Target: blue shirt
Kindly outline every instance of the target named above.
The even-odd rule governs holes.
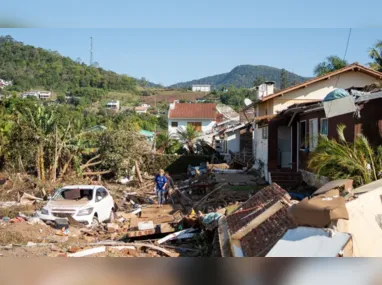
[[[155,178],[156,186],[158,190],[164,190],[164,186],[167,182],[167,180],[165,176],[163,176],[157,175]]]

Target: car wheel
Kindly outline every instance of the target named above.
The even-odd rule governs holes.
[[[113,223],[115,220],[115,211],[114,213],[113,208],[110,213],[110,216],[108,221],[111,223]]]
[[[91,228],[92,227],[93,228],[97,228],[99,225],[99,221],[97,217],[98,216],[94,216],[92,220]]]

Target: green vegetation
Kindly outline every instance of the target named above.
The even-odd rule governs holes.
[[[317,65],[314,69],[314,74],[317,76],[321,76],[345,67],[348,65],[347,61],[340,58],[341,57],[335,56],[329,56],[322,62]]]
[[[329,139],[325,136],[320,137],[318,146],[311,156],[308,167],[317,173],[317,174],[328,177],[334,180],[348,178],[353,179],[356,185],[362,185],[380,179],[382,172],[382,146],[380,146],[376,149],[373,149],[370,145],[366,137],[362,135],[358,136],[353,143],[346,142],[344,135],[345,125],[337,125],[338,141],[334,139]]]
[[[216,89],[224,87],[232,86],[236,87],[247,88],[253,87],[254,81],[258,78],[262,78],[261,83],[267,80],[276,82],[276,86],[280,87],[281,83],[281,70],[277,68],[267,66],[259,65],[242,65],[235,67],[231,72],[203,78],[196,80],[175,84],[169,87],[178,88],[187,88],[194,84],[209,84]],[[290,82],[300,83],[310,78],[303,77],[287,71],[285,71]]]
[[[382,72],[382,40],[379,40],[369,51],[369,55],[373,61],[369,64],[371,68],[372,68],[380,72]]]
[[[23,91],[39,87],[44,87],[45,89],[65,92],[69,90],[78,90],[78,88],[97,88],[110,91],[130,91],[135,92],[136,88],[136,80],[125,75],[119,75],[111,71],[107,71],[103,69],[79,63],[67,57],[62,56],[57,52],[53,51],[49,51],[24,44],[16,41],[11,36],[0,36],[0,78],[13,81],[13,86],[8,90]]]
[[[252,99],[250,100],[255,101],[257,99],[255,94],[254,91],[245,88],[241,88],[229,87],[231,88],[220,90],[221,91],[214,90],[205,98],[207,103],[218,97],[221,102],[222,103],[228,105],[232,107],[236,110],[239,110],[244,107],[244,99],[247,98]]]
[[[156,147],[158,151],[163,153],[166,154],[174,154],[178,152],[181,148],[181,144],[179,142],[166,132],[163,132],[156,137]]]
[[[65,104],[45,104],[32,98],[28,99],[14,98],[4,99],[0,104],[0,169],[4,168],[13,173],[20,172],[26,172],[35,175],[41,183],[49,181],[54,182],[70,172],[74,172],[78,175],[86,176],[99,174],[113,176],[124,174],[131,170],[134,160],[139,159],[141,155],[149,151],[150,147],[138,133],[139,129],[153,130],[167,129],[167,120],[165,116],[159,117],[148,114],[139,115],[132,111],[120,112],[116,114],[103,110],[96,112],[90,112],[80,106]],[[98,125],[106,126],[107,130],[89,131],[89,129]]]
[[[179,129],[178,132],[179,137],[182,142],[187,145],[188,150],[190,154],[194,154],[195,153],[194,144],[196,139],[200,136],[200,132],[195,129],[192,125],[187,125],[186,129]]]

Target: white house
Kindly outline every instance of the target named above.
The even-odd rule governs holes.
[[[277,114],[291,106],[296,104],[322,101],[329,93],[337,88],[347,89],[356,86],[366,86],[382,80],[382,73],[376,71],[361,65],[354,63],[336,71],[309,80],[299,84],[274,93],[273,85],[268,82],[259,86],[258,91],[259,101],[247,106],[244,111],[253,107],[255,113],[253,139],[253,151],[256,161],[263,165],[264,175],[267,178],[269,171],[273,170],[274,166],[268,166],[268,148],[269,144],[268,137],[268,122],[274,118]],[[292,133],[291,121],[289,125],[278,128],[278,145],[282,146],[278,149],[282,162],[282,167],[292,168],[292,153],[291,149]]]
[[[135,109],[134,109],[137,114],[140,114],[147,113],[147,110],[150,108],[146,106],[137,106],[139,107],[135,107]]]
[[[119,111],[120,107],[120,102],[116,100],[112,101],[111,101],[106,104],[106,108],[107,108],[114,111]]]
[[[189,125],[193,126],[199,131],[204,134],[212,133],[213,128],[216,124],[218,113],[216,108],[216,104],[208,103],[181,103],[175,102],[170,104],[168,116],[168,133],[176,136],[179,128],[184,129]]]
[[[211,85],[203,85],[195,84],[197,85],[192,85],[192,91],[195,92],[210,92],[211,90]]]
[[[34,97],[41,100],[46,100],[50,98],[51,96],[51,92],[49,91],[27,91],[29,92],[25,92],[22,94],[21,95],[22,98]]]

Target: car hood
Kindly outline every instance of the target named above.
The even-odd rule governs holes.
[[[77,200],[79,201],[71,200],[61,200],[53,201],[53,200],[48,202],[47,207],[51,208],[60,209],[76,209],[81,208],[85,206],[89,206],[91,205],[91,201],[83,200]]]

